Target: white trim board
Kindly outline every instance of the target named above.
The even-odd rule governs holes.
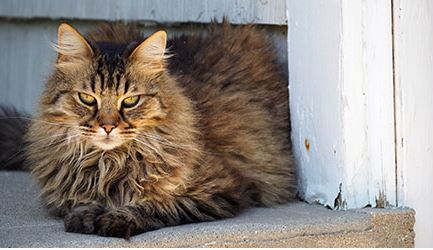
[[[305,0],[306,1],[287,0],[289,22],[288,27],[289,79],[292,132],[296,162],[298,166],[300,195],[309,202],[317,202],[335,208],[357,208],[367,206],[393,206],[397,203],[396,198],[393,95],[392,31],[391,18],[391,2],[382,0],[350,1]]]
[[[429,0],[394,0],[395,67],[396,101],[396,118],[398,182],[398,190],[400,205],[414,207],[416,214],[415,231],[416,235],[415,242],[416,247],[433,247],[433,125],[433,2]]]
[[[288,51],[290,102],[292,125],[292,138],[295,157],[299,170],[299,193],[307,202],[318,202],[335,209],[358,208],[368,205],[374,206],[410,206],[416,210],[416,247],[433,247],[433,221],[431,216],[433,209],[433,5],[430,0],[370,0],[360,1],[338,0],[307,0],[303,1],[287,0],[289,22],[288,27]]]

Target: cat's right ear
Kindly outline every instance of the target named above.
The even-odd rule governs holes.
[[[162,71],[165,67],[165,60],[170,56],[166,54],[167,35],[165,31],[158,31],[146,39],[139,45],[136,47],[129,57],[133,64],[137,69],[139,71],[153,73],[157,73]]]
[[[54,45],[55,50],[58,52],[57,64],[66,64],[83,61],[83,60],[90,59],[93,55],[93,51],[91,47],[84,37],[76,30],[71,26],[64,23],[59,26],[58,31],[58,37],[57,44]]]

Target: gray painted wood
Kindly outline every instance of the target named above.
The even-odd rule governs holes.
[[[2,55],[0,61],[0,103],[8,103],[20,109],[33,110],[42,89],[42,82],[43,84],[48,69],[54,55],[49,46],[49,42],[54,40],[56,30],[54,26],[50,26],[35,24],[29,25],[25,23],[0,21],[0,54]]]
[[[0,104],[11,104],[18,108],[29,112],[34,111],[45,82],[49,74],[56,55],[54,51],[50,48],[50,43],[56,41],[56,33],[60,20],[0,20]],[[283,69],[287,69],[287,53],[286,26],[265,26],[275,44],[280,61],[283,65]],[[170,25],[166,30],[169,35],[203,29],[207,25],[182,25]],[[82,32],[97,25],[98,21],[67,21]],[[154,25],[143,25],[142,28],[147,35],[160,28]]]
[[[191,22],[206,23],[212,19],[210,18],[217,17],[220,21],[224,15],[228,16],[232,23],[242,24],[253,22],[251,23],[282,25],[287,25],[286,8],[286,0],[156,0],[91,0],[16,0],[1,0],[0,5],[0,17],[27,19],[32,18],[67,19],[94,20],[120,20],[157,21],[162,23],[173,22]]]

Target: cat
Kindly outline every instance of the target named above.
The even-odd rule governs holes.
[[[25,157],[27,167],[41,187],[41,199],[52,214],[64,217],[65,231],[70,232],[128,238],[134,235],[168,226],[230,218],[253,206],[271,206],[291,201],[295,195],[295,177],[289,137],[288,96],[287,81],[282,72],[269,38],[264,31],[254,25],[232,26],[225,18],[221,25],[213,21],[206,32],[177,36],[169,40],[165,31],[159,31],[145,38],[135,24],[105,24],[83,36],[69,24],[61,24],[58,29],[58,39],[55,48],[58,54],[53,71],[47,82],[40,101],[38,112],[29,119],[15,119],[16,123],[30,122],[25,126],[17,127],[24,135],[24,153],[16,156],[18,162]]]

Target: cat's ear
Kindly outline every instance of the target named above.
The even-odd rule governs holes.
[[[54,47],[58,53],[57,64],[69,63],[77,61],[81,61],[84,59],[89,59],[93,55],[93,51],[91,47],[84,37],[76,30],[72,26],[63,23],[59,26],[58,31],[58,39],[57,43]]]
[[[168,58],[166,51],[167,35],[165,31],[158,31],[149,37],[136,47],[129,57],[129,58],[135,66],[137,66],[148,72],[156,73],[164,69],[165,63],[165,59]]]

